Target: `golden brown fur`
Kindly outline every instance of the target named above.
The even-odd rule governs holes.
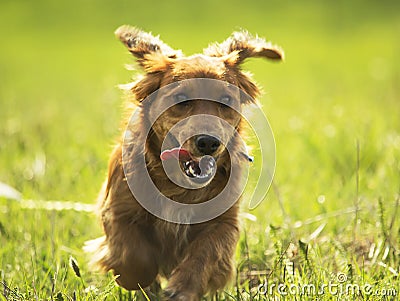
[[[99,209],[105,236],[88,243],[95,252],[94,261],[105,271],[112,271],[116,275],[118,284],[129,290],[135,290],[155,284],[159,276],[167,277],[168,283],[164,291],[164,298],[168,300],[198,300],[204,295],[224,287],[234,274],[233,255],[239,237],[238,202],[221,215],[207,222],[190,225],[183,225],[164,221],[147,212],[134,198],[127,184],[122,162],[122,147],[120,142],[112,152],[108,169],[108,177],[99,197]],[[146,106],[141,103],[148,95],[170,83],[192,78],[210,78],[225,81],[245,91],[249,97],[240,98],[240,106],[250,102],[258,95],[259,90],[250,77],[240,70],[240,65],[247,57],[261,57],[278,60],[283,57],[280,49],[252,36],[246,32],[236,32],[223,43],[211,45],[202,54],[186,57],[149,34],[128,26],[122,26],[115,33],[136,58],[145,74],[131,86],[131,91],[138,107],[141,111],[140,118],[128,126],[136,138],[143,134],[151,116],[159,104],[155,101]],[[199,203],[207,201],[220,193],[231,176],[235,182],[240,181],[240,167],[230,175],[231,164],[240,165],[243,150],[235,134],[226,131],[217,123],[211,123],[210,131],[220,131],[233,146],[234,153],[229,154],[223,146],[219,147],[215,153],[218,168],[214,179],[205,187],[198,189],[185,189],[171,182],[166,175],[160,159],[161,143],[172,126],[188,115],[203,114],[212,115],[224,120],[240,132],[241,115],[229,108],[221,108],[217,103],[199,99],[190,101],[190,107],[181,108],[177,107],[166,111],[151,127],[151,131],[146,139],[145,154],[147,168],[154,183],[163,194],[176,202],[185,203]],[[177,141],[195,155],[200,156],[192,140],[180,141],[180,137],[177,133]],[[140,156],[140,148],[133,143],[131,160],[134,167],[136,158]],[[181,134],[195,126],[189,122],[184,124],[178,129]]]

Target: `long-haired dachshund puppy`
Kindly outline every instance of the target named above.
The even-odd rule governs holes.
[[[233,256],[239,236],[239,223],[238,216],[240,193],[237,188],[241,179],[242,164],[246,164],[246,151],[239,135],[242,125],[241,107],[254,101],[260,91],[250,76],[241,70],[241,65],[247,58],[256,57],[278,61],[284,57],[280,48],[242,31],[235,32],[223,42],[210,45],[202,54],[187,56],[163,43],[159,38],[131,26],[122,26],[116,30],[116,35],[136,59],[145,74],[129,86],[134,106],[128,114],[137,113],[126,122],[126,130],[120,142],[113,150],[109,163],[107,180],[99,196],[99,211],[105,236],[88,243],[88,249],[94,251],[93,259],[102,270],[113,272],[119,285],[128,290],[137,290],[141,288],[156,288],[161,277],[168,279],[162,298],[169,300],[197,300],[224,287],[234,274]],[[189,206],[190,210],[175,211],[175,205]],[[199,212],[196,206],[205,204]],[[171,172],[166,171],[169,164]],[[173,173],[180,174],[174,178]],[[201,214],[205,219],[198,218]]]

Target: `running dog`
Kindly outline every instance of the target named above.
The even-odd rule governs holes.
[[[88,249],[94,251],[93,260],[103,271],[113,271],[118,284],[128,290],[137,290],[141,288],[158,289],[160,277],[168,279],[162,295],[164,300],[199,300],[202,296],[213,293],[225,287],[234,274],[235,268],[233,259],[240,232],[238,215],[240,194],[237,190],[241,177],[242,164],[246,164],[246,151],[239,137],[243,122],[240,112],[242,107],[255,101],[260,92],[250,75],[241,70],[241,64],[248,58],[256,57],[278,61],[283,59],[282,49],[244,31],[234,32],[225,42],[212,44],[201,54],[187,56],[163,43],[159,38],[131,26],[122,26],[116,30],[116,35],[136,59],[144,74],[129,86],[133,107],[127,110],[129,115],[136,111],[136,117],[127,120],[123,138],[113,150],[109,163],[107,180],[99,196],[99,213],[105,235],[88,243]],[[198,211],[186,211],[180,215],[182,222],[171,221],[151,212],[143,206],[143,201],[150,201],[163,212],[163,204],[167,199],[182,205],[200,205],[213,199],[222,194],[217,205],[206,206],[202,213],[213,218],[198,222],[192,222]],[[169,176],[164,167],[172,162],[172,169],[183,182],[178,183]],[[153,187],[145,181],[142,173],[148,175]],[[133,185],[129,178],[133,173],[138,179]],[[162,146],[167,137],[171,144]],[[186,183],[198,186],[188,187],[181,183]],[[150,192],[155,187],[159,195]],[[176,217],[173,212],[166,217]],[[211,215],[217,211],[221,212],[216,216]]]

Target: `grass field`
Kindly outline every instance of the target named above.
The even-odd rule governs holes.
[[[1,0],[0,8],[0,181],[19,191],[23,199],[5,198],[6,189],[0,188],[0,300],[133,300],[136,296],[115,286],[110,275],[98,275],[90,270],[82,246],[85,241],[101,235],[100,227],[94,214],[83,211],[26,208],[30,199],[38,206],[44,201],[70,201],[92,204],[105,176],[109,151],[119,133],[119,122],[122,111],[122,96],[116,85],[130,81],[133,73],[124,69],[124,64],[134,62],[112,33],[120,24],[131,24],[160,35],[165,42],[189,54],[201,51],[210,42],[224,40],[234,29],[245,28],[282,46],[286,54],[285,64],[273,64],[258,60],[245,63],[265,92],[260,100],[274,132],[277,151],[277,165],[273,186],[263,203],[253,212],[244,207],[243,234],[237,250],[238,277],[233,284],[214,298],[221,300],[398,300],[400,292],[400,63],[400,5],[394,1],[369,2],[361,1],[310,1],[291,3],[280,1],[204,1],[200,2],[168,1],[153,2],[89,0],[53,1]],[[80,267],[80,278],[70,266],[71,255]],[[349,292],[349,286],[359,286],[360,292]],[[319,293],[324,284],[332,289]],[[314,285],[317,292],[306,291]]]

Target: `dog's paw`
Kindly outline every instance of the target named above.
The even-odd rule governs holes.
[[[163,296],[163,301],[199,301],[200,299],[199,295],[195,293],[191,292],[179,292],[174,290],[168,289],[164,291]]]

